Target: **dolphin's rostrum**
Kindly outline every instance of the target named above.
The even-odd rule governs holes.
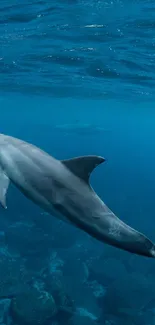
[[[98,240],[135,254],[151,257],[155,257],[155,245],[147,237],[130,227],[118,218],[104,203],[93,190],[89,183],[89,177],[94,168],[106,160],[102,157],[98,156],[89,156],[79,157],[67,160],[59,161],[40,149],[33,145],[18,139],[6,135],[0,134],[0,201],[3,207],[6,208],[6,196],[10,181],[27,197],[45,210],[61,219],[71,223],[80,228]]]

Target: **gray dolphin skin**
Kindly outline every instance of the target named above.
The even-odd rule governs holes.
[[[96,156],[85,156],[61,161],[54,158],[45,152],[33,145],[10,136],[0,134],[0,201],[2,206],[6,209],[6,196],[10,181],[27,197],[46,211],[62,220],[69,222],[87,233],[98,240],[108,244],[135,254],[151,257],[155,257],[155,245],[145,236],[141,233],[130,227],[118,218],[104,203],[93,190],[89,182],[90,175],[94,168],[105,161],[104,157]]]

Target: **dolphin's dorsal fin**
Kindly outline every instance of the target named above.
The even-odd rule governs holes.
[[[6,175],[2,169],[0,169],[0,202],[3,208],[6,209],[7,209],[6,200],[6,196],[10,181],[7,175]]]
[[[82,157],[77,157],[70,159],[61,161],[71,172],[83,180],[87,183],[89,183],[89,178],[91,173],[94,169],[96,167],[100,164],[104,162],[105,160],[103,157],[99,156],[80,156]]]

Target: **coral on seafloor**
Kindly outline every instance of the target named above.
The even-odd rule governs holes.
[[[31,274],[27,274],[29,273],[25,269],[23,261],[19,258],[12,258],[11,256],[7,255],[1,255],[0,262],[0,298],[8,298],[18,294],[24,290],[31,278]]]
[[[119,318],[121,323],[121,319],[127,322],[127,320],[130,324],[139,325],[149,325],[147,324],[153,325],[152,320],[153,322],[153,318],[152,309],[154,308],[155,300],[155,288],[152,277],[148,277],[135,273],[131,273],[127,277],[125,273],[121,278],[119,277],[110,285],[107,290],[103,299],[103,303],[105,310],[105,314],[113,315]],[[146,314],[148,318],[144,320]]]
[[[147,259],[147,264],[142,258],[128,254],[116,249],[103,245],[102,246],[82,234],[78,236],[76,230],[70,238],[71,228],[69,228],[67,236],[67,227],[60,222],[54,224],[54,230],[43,229],[39,228],[30,222],[22,221],[8,226],[1,239],[0,258],[0,324],[7,325],[125,325],[154,325],[154,313],[153,309],[155,305],[154,268],[152,261]],[[62,244],[62,237],[66,244]]]
[[[44,291],[40,291],[35,288],[30,288],[28,291],[21,294],[16,297],[13,298],[11,304],[10,308],[11,310],[10,312],[13,320],[16,324],[21,325],[19,324],[28,325],[35,325],[46,324],[48,320],[52,319],[56,314],[57,312],[57,308],[54,299],[51,294],[48,293]]]

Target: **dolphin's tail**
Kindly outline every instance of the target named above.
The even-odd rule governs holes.
[[[142,254],[140,255],[146,255],[144,256],[155,258],[155,244],[148,238],[142,234],[140,234],[142,246]]]
[[[138,233],[137,241],[134,244],[134,249],[133,253],[140,255],[144,255],[143,256],[155,258],[155,245],[151,240],[141,233],[136,232]]]
[[[147,237],[142,233],[131,227],[125,223],[117,217],[107,208],[109,213],[109,215],[106,220],[106,231],[102,232],[102,228],[105,228],[105,223],[99,227],[98,226],[98,230],[100,230],[100,240],[105,241],[106,243],[134,254],[149,257],[155,258],[155,244]],[[103,220],[105,221],[105,217]],[[95,236],[98,237],[99,240],[99,236]]]
[[[155,246],[154,243],[150,251],[150,257],[151,257],[155,258]]]
[[[155,258],[155,244],[147,237],[142,233],[139,232],[133,228],[132,228],[126,224],[121,222],[121,226],[122,224],[123,226],[122,232],[120,236],[120,241],[118,238],[116,243],[115,244],[116,246],[122,249],[138,255]]]

